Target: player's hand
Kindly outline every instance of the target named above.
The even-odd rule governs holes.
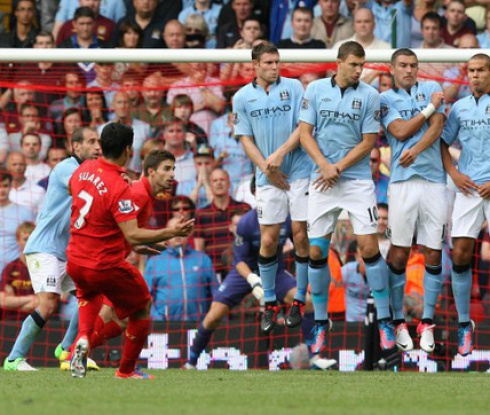
[[[490,182],[486,182],[478,188],[478,193],[481,197],[485,199],[489,199],[490,197]]]
[[[313,183],[315,189],[322,191],[322,192],[334,186],[340,177],[340,171],[338,167],[333,164],[328,163],[316,170],[316,173],[320,173],[320,175]]]
[[[279,170],[272,171],[267,169],[264,173],[267,177],[270,183],[276,187],[283,190],[289,190],[291,186],[287,183],[286,178],[287,180],[287,175],[281,171]]]
[[[252,273],[248,275],[246,279],[249,284],[252,288],[252,293],[257,300],[260,301],[264,296],[264,291],[262,286],[261,279],[257,274]]]
[[[434,92],[431,96],[431,102],[437,110],[442,104],[444,99],[444,93],[442,92]]]
[[[133,249],[136,253],[144,255],[158,255],[162,252],[161,251],[151,246],[147,245],[137,245],[133,246]]]
[[[276,151],[272,154],[266,159],[266,168],[271,171],[275,171],[279,169],[283,162],[284,156]]]
[[[479,191],[479,186],[478,186],[466,175],[462,173],[458,172],[451,177],[451,178],[458,189],[466,196],[468,196],[472,194],[475,189],[478,193]]]
[[[399,162],[400,165],[405,168],[409,167],[410,165],[414,163],[419,154],[414,148],[410,148],[410,149],[404,151],[401,156]]]
[[[178,224],[173,228],[174,232],[174,236],[189,236],[193,229],[194,224],[195,220],[191,219],[186,221],[184,217],[185,216],[182,216]]]

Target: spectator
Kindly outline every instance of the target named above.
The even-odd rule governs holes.
[[[241,30],[246,19],[251,16],[251,14],[253,7],[253,0],[231,0],[231,8],[234,12],[234,16],[222,24],[218,24],[217,44],[217,48],[229,48],[235,45],[238,40],[242,37]]]
[[[443,77],[444,81],[442,85],[443,87],[445,101],[448,103],[453,103],[453,102],[471,94],[471,89],[468,83],[468,74],[467,69],[468,65],[467,62],[462,62],[443,72]],[[457,48],[462,49],[478,48],[479,46],[475,35],[468,33],[459,38],[456,44]]]
[[[490,7],[486,9],[485,16],[485,30],[481,33],[477,35],[477,38],[480,48],[490,48]]]
[[[380,39],[387,42],[394,48],[410,47],[411,41],[411,30],[413,10],[413,0],[371,0],[367,5],[372,11],[375,18],[375,36]],[[392,33],[394,15],[396,18],[396,33]],[[396,44],[393,43],[396,36]]]
[[[11,202],[9,197],[12,186],[13,178],[10,173],[0,170],[0,274],[8,263],[18,258],[20,254],[19,247],[16,241],[16,235],[17,227],[22,223],[27,221],[32,222],[35,217],[33,211],[16,203]]]
[[[48,151],[47,160],[47,164],[50,168],[50,172],[58,164],[66,158],[68,157],[68,153],[65,148],[59,148],[51,147]],[[49,179],[49,172],[48,175],[41,179],[37,184],[43,188],[43,189],[47,190],[48,183]]]
[[[26,169],[26,161],[24,155],[19,152],[12,152],[7,156],[6,167],[7,171],[11,174],[12,178],[11,187],[9,195],[10,201],[16,204],[27,207],[30,210],[37,215],[43,204],[46,192],[43,188],[39,186],[33,181],[27,179],[25,175]]]
[[[191,72],[189,76],[180,81],[173,83],[168,92],[167,98],[167,102],[171,104],[175,96],[181,94],[185,94],[189,96],[193,102],[194,110],[190,120],[200,127],[208,134],[211,124],[223,110],[225,103],[221,87],[219,84],[219,79],[208,76],[206,72],[206,64],[202,63],[190,63]]]
[[[24,133],[35,133],[39,135],[41,139],[40,159],[45,159],[47,152],[52,143],[51,137],[47,134],[41,132],[41,119],[38,107],[31,102],[26,102],[20,106],[18,121],[19,121],[19,131],[10,133],[8,137],[9,143],[9,147],[11,151],[21,151],[21,139]]]
[[[163,100],[164,92],[162,88],[162,78],[157,72],[149,75],[143,80],[142,89],[142,93],[143,101],[136,110],[133,111],[133,116],[149,124],[151,128],[150,137],[156,137],[158,131],[162,120],[168,119],[170,115],[168,109],[164,107]]]
[[[196,178],[193,183],[188,183],[186,188],[177,188],[177,193],[183,195],[189,196],[189,197],[197,207],[199,209],[203,208],[211,203],[213,199],[213,194],[210,183],[210,176],[215,164],[214,158],[213,149],[204,144],[198,147],[194,155],[195,168],[197,172]]]
[[[307,72],[301,74],[298,79],[301,83],[304,90],[306,90],[307,86],[312,82],[319,79],[323,78],[324,74],[325,73],[317,72]]]
[[[218,19],[222,5],[213,4],[211,0],[195,0],[195,3],[191,6],[183,9],[181,13],[179,14],[178,19],[183,25],[187,19],[187,17],[193,14],[198,14],[202,16],[205,20],[209,30],[210,35],[206,42],[206,48],[216,48],[216,36]]]
[[[5,91],[0,99],[0,109],[2,109],[1,116],[6,129],[7,133],[15,132],[20,130],[21,126],[19,119],[20,109],[23,103],[34,102],[34,91],[31,82],[24,80],[19,80],[14,88]]]
[[[388,219],[388,203],[378,203],[377,207],[378,213],[378,241],[381,254],[386,261],[388,256],[388,252],[391,245],[390,240],[387,235]]]
[[[411,35],[411,42],[410,46],[413,48],[417,48],[424,40],[422,30],[422,20],[424,16],[428,13],[435,13],[439,16],[438,9],[440,2],[439,0],[415,0],[415,5],[412,18]],[[441,28],[442,30],[442,23]]]
[[[291,23],[292,14],[294,10],[301,6],[302,6],[312,10],[317,0],[271,0],[270,9],[270,18],[269,29],[270,27],[269,40],[276,45],[281,39],[289,39],[293,34]]]
[[[74,107],[66,110],[63,115],[60,126],[55,137],[55,141],[54,146],[57,148],[62,148],[66,149],[69,154],[72,154],[72,144],[71,139],[75,130],[82,126],[82,116],[80,110]]]
[[[442,35],[445,43],[452,46],[458,47],[457,40],[462,36],[466,34],[472,34],[476,36],[476,26],[473,20],[469,19],[465,12],[466,8],[464,0],[451,0],[448,4],[443,18]]]
[[[221,261],[221,254],[232,244],[232,235],[229,228],[233,214],[238,211],[244,212],[250,209],[249,205],[235,201],[230,195],[230,181],[228,173],[221,169],[215,169],[211,174],[210,180],[213,197],[212,203],[197,211],[196,221],[195,245],[197,250],[207,253],[211,258],[219,280],[225,278],[226,268]]]
[[[251,0],[252,8],[249,12],[249,6],[247,1],[241,0],[236,1],[232,0],[222,0],[223,5],[218,20],[218,30],[223,27],[228,23],[237,21],[237,23],[242,19],[250,16],[258,18],[260,20],[263,32],[265,37],[268,38],[269,34],[269,27],[271,8],[270,0]],[[236,33],[238,34],[238,28]]]
[[[367,300],[370,294],[370,289],[366,279],[365,266],[364,262],[356,241],[352,241],[349,247],[349,251],[355,251],[355,260],[346,263],[342,268],[342,279],[345,290],[346,320],[348,322],[363,322],[366,314]]]
[[[79,7],[88,7],[93,11],[95,16],[94,29],[94,34],[101,42],[108,43],[110,42],[115,28],[115,21],[100,14],[101,0],[79,0]],[[56,36],[56,45],[60,45],[64,40],[69,38],[74,33],[73,22],[73,18],[64,22]],[[102,2],[107,4],[107,1]]]
[[[65,95],[61,98],[51,103],[49,110],[49,117],[53,124],[51,129],[55,130],[56,124],[60,124],[64,113],[67,109],[72,108],[81,109],[83,104],[83,97],[82,90],[85,86],[85,80],[83,76],[77,68],[72,68],[62,74],[63,85],[66,90]]]
[[[330,48],[336,43],[350,37],[354,34],[352,19],[351,19],[340,14],[339,10],[340,6],[340,0],[319,0],[319,4],[323,13],[314,19],[312,33],[313,38],[323,41],[326,45],[327,48]]]
[[[164,29],[162,33],[163,39],[167,48],[172,49],[180,49],[185,47],[185,32],[184,25],[175,19],[176,20],[171,20],[166,24]]]
[[[452,48],[454,47],[445,43],[442,34],[442,29],[443,21],[440,15],[435,12],[431,11],[423,16],[420,21],[421,33],[423,40],[421,44],[416,46],[420,48],[433,49],[443,49]]]
[[[227,172],[230,178],[231,190],[231,195],[235,197],[242,178],[247,177],[251,179],[253,172],[253,166],[251,161],[246,155],[240,140],[235,139],[234,134],[233,114],[230,112],[215,120],[211,125],[209,140],[209,144],[214,150],[214,155],[216,162],[216,167],[220,167]]]
[[[131,22],[137,24],[143,31],[143,38],[141,47],[146,48],[161,48],[165,46],[161,37],[161,33],[167,21],[176,16],[171,17],[170,15],[168,19],[162,19],[157,12],[157,0],[133,0],[134,11],[131,12],[124,17],[118,22],[114,37],[113,43],[116,43],[116,39],[118,39],[122,24],[126,22]],[[171,2],[163,2],[167,4]]]
[[[388,201],[387,196],[389,180],[389,177],[385,175],[380,171],[381,159],[381,154],[379,148],[376,147],[371,150],[370,160],[370,164],[373,180],[375,187],[376,198],[378,203],[387,203]]]
[[[145,141],[144,142],[140,151],[141,164],[142,163],[143,163],[145,158],[148,154],[154,150],[165,150],[165,144],[163,140],[155,139],[149,139]]]
[[[107,48],[109,44],[99,41],[96,37],[93,30],[95,22],[95,15],[91,8],[85,7],[80,7],[76,10],[73,22],[73,30],[74,34],[70,37],[66,39],[58,45],[59,48],[90,49]],[[79,62],[78,65],[85,77],[87,82],[91,81],[95,78],[94,63],[90,62]]]
[[[313,39],[311,34],[313,26],[313,14],[312,10],[305,7],[299,7],[293,11],[291,18],[291,24],[293,32],[291,38],[280,40],[277,45],[278,48],[293,49],[325,49],[326,45],[323,41],[317,39]]]
[[[116,46],[118,48],[126,48],[128,49],[141,48],[144,34],[143,31],[137,23],[130,21],[125,21],[120,26],[119,35]],[[133,69],[139,73],[146,72],[149,64],[145,63],[135,63],[118,62],[114,64],[114,69],[111,75],[111,81],[118,81],[126,71]]]
[[[39,25],[36,16],[36,7],[35,0],[19,0],[16,5],[14,13],[15,15],[15,26],[11,28],[10,32],[0,34],[0,48],[32,48],[35,38],[35,36],[39,30]]]
[[[25,256],[23,253],[27,240],[35,227],[34,222],[23,222],[17,227],[16,234],[16,239],[20,253],[19,257],[8,263],[3,270],[0,279],[0,308],[4,310],[3,315],[3,320],[10,321],[22,320],[36,308],[38,302],[32,288],[31,279],[27,268]]]
[[[201,15],[197,14],[192,14],[187,17],[184,23],[185,32],[186,36],[186,48],[206,48],[206,43],[209,38],[209,29],[205,20]]]
[[[127,94],[129,101],[129,107],[131,111],[135,111],[138,107],[142,100],[141,91],[142,83],[140,75],[132,67],[124,72],[121,76],[120,82],[121,86],[121,90]]]
[[[54,26],[52,30],[54,37],[56,38],[63,24],[74,17],[77,7],[86,6],[98,10],[101,15],[113,22],[117,22],[126,15],[126,6],[123,0],[65,0],[61,0],[56,14]]]
[[[149,287],[153,302],[151,316],[152,320],[171,321],[192,321],[201,320],[208,311],[217,282],[215,276],[211,260],[208,255],[193,249],[189,246],[187,237],[176,237],[167,241],[168,248],[159,255],[151,257],[147,262],[144,275]],[[173,218],[169,220],[169,225],[177,223],[179,219]]]
[[[134,134],[133,143],[133,155],[128,165],[128,168],[135,172],[142,172],[142,161],[140,156],[143,145],[150,135],[150,126],[146,123],[140,120],[131,117],[129,106],[129,100],[127,94],[124,92],[120,91],[116,93],[112,102],[112,107],[115,116],[112,121],[131,126],[133,129]],[[98,132],[100,136],[103,128],[106,124],[98,127]]]
[[[41,28],[46,31],[51,32],[53,31],[55,17],[59,4],[60,0],[46,0],[40,2],[40,14]]]
[[[21,142],[21,151],[25,158],[27,165],[25,175],[27,179],[36,183],[50,174],[51,168],[41,160],[39,156],[41,149],[41,138],[38,134],[29,132],[22,135]]]
[[[88,89],[83,97],[82,102],[82,121],[91,127],[96,128],[109,121],[109,111],[105,95],[103,90],[97,87],[92,87]]]
[[[194,111],[193,103],[190,97],[184,94],[180,94],[175,96],[172,102],[172,107],[173,115],[185,124],[186,128],[186,141],[194,152],[199,145],[207,145],[208,139],[204,130],[194,123],[189,120]]]
[[[195,217],[196,211],[196,207],[193,201],[189,197],[181,195],[172,197],[170,205],[173,218],[178,219],[183,216],[185,220],[189,220]],[[190,237],[192,239],[192,233]]]
[[[393,86],[393,82],[392,78],[390,74],[386,72],[382,72],[379,74],[378,81],[378,92],[381,93],[392,88]]]
[[[103,91],[105,98],[106,106],[111,108],[113,98],[119,88],[119,84],[113,81],[112,76],[115,69],[114,64],[110,63],[95,63],[94,69],[95,73],[95,79],[87,85],[89,89],[90,88],[99,88]]]

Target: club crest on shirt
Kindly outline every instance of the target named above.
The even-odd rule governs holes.
[[[133,207],[132,202],[131,200],[120,200],[118,203],[119,208],[119,212],[124,213],[129,213],[133,211]]]
[[[288,91],[286,90],[280,92],[280,97],[281,101],[286,101],[290,100],[290,95]]]
[[[362,108],[362,103],[361,99],[357,98],[355,98],[352,102],[352,109],[359,110]]]
[[[309,105],[309,103],[308,99],[304,98],[303,97],[301,104],[301,108],[305,110],[307,110]]]
[[[386,104],[381,104],[380,108],[379,113],[380,118],[385,118],[389,111],[388,105]]]
[[[416,96],[416,101],[418,102],[422,102],[426,101],[426,95],[423,93],[417,93]]]
[[[485,114],[490,114],[490,105],[487,105],[486,109],[485,110]]]

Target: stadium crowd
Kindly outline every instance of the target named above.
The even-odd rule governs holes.
[[[170,226],[182,216],[196,219],[194,233],[187,237],[172,237],[163,253],[147,257],[133,252],[128,260],[142,269],[154,302],[150,316],[157,321],[201,321],[209,310],[214,294],[233,267],[233,257],[242,242],[236,232],[240,218],[257,205],[251,189],[255,169],[240,140],[235,137],[236,119],[231,103],[239,88],[254,77],[253,63],[230,64],[181,63],[145,64],[82,62],[76,64],[36,62],[29,63],[0,63],[0,317],[5,320],[22,320],[38,307],[33,293],[23,248],[36,223],[36,217],[44,203],[51,169],[72,154],[74,133],[81,127],[90,127],[99,133],[112,121],[133,127],[134,135],[133,151],[126,170],[133,181],[141,178],[145,159],[153,150],[166,150],[175,157],[175,183],[172,190],[156,195],[149,227]],[[0,48],[153,48],[157,49],[226,48],[249,49],[267,40],[281,48],[338,49],[345,41],[356,41],[366,49],[427,48],[487,48],[490,43],[490,12],[480,0],[302,0],[49,0],[14,0],[1,21]],[[329,264],[332,276],[328,309],[331,319],[362,321],[370,291],[366,277],[366,268],[347,216],[340,216],[330,249]],[[386,128],[380,129],[369,160],[377,201],[379,250],[386,260],[391,243],[386,236],[392,149],[388,142]],[[452,102],[472,94],[468,82],[468,64],[419,64],[419,76],[439,81],[448,113]],[[490,237],[486,226],[480,229],[472,260],[473,278],[471,318],[478,321],[484,318],[481,308],[488,307]],[[405,319],[421,320],[423,311],[425,255],[415,242],[405,264],[407,281],[403,306]],[[336,73],[333,65],[282,65],[285,74],[300,80],[304,89],[313,81]],[[386,66],[368,64],[360,78],[381,93],[396,88]],[[442,246],[442,278],[449,291],[451,269],[449,236]],[[64,293],[59,310],[60,319],[69,320],[77,307],[75,297]],[[291,240],[283,244],[287,270],[295,275],[294,250]],[[448,149],[456,162],[462,149],[457,142]],[[446,309],[455,310],[451,300]]]

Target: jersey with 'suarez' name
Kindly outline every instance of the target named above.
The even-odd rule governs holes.
[[[390,182],[404,181],[416,176],[432,182],[445,183],[446,175],[442,163],[439,137],[426,150],[419,154],[414,163],[405,168],[398,163],[403,152],[411,148],[421,140],[429,128],[429,119],[413,136],[402,142],[388,132],[389,125],[398,119],[409,120],[415,117],[431,103],[431,97],[434,92],[443,92],[438,82],[430,81],[415,84],[409,92],[402,88],[393,88],[381,94],[381,106],[380,110],[381,122],[385,131],[392,153]],[[437,114],[445,115],[445,107],[443,103],[436,111]]]
[[[48,186],[45,201],[37,220],[37,225],[28,240],[24,250],[24,254],[41,253],[47,253],[53,255],[61,261],[66,261],[66,251],[69,239],[70,219],[71,206],[72,198],[68,191],[68,183],[73,173],[80,165],[80,160],[74,157],[70,157],[57,165],[50,174]]]
[[[300,120],[314,127],[313,135],[323,155],[329,163],[335,164],[341,160],[355,147],[363,140],[363,134],[378,134],[380,126],[379,116],[380,112],[380,100],[379,93],[371,86],[361,81],[353,86],[346,88],[340,88],[333,77],[311,82],[308,86],[301,107]],[[341,173],[341,177],[349,179],[372,180],[372,175],[369,162],[370,154],[368,154],[362,159]],[[317,177],[316,172],[312,179]]]
[[[254,81],[241,88],[233,97],[234,129],[236,136],[250,136],[254,138],[255,144],[265,159],[277,150],[290,136],[297,126],[303,91],[301,84],[298,80],[283,77],[279,77],[277,81],[271,85],[268,93]],[[309,177],[312,165],[311,161],[303,149],[299,147],[286,155],[280,168],[287,176],[288,182]],[[263,186],[269,184],[266,176],[257,167],[257,186]]]
[[[476,184],[481,185],[490,180],[490,94],[485,94],[478,99],[471,95],[461,99],[452,105],[443,132],[442,138],[449,146],[458,139],[462,149],[458,164],[458,168],[460,172],[470,177]]]
[[[137,216],[130,187],[122,176],[126,171],[122,168],[101,158],[95,161],[86,161],[74,172],[70,181],[70,186],[73,199],[72,204],[70,232],[71,236],[67,251],[68,261],[87,268],[96,269],[106,269],[121,265],[125,260],[128,250],[128,244],[118,224],[131,220],[136,220]]]

